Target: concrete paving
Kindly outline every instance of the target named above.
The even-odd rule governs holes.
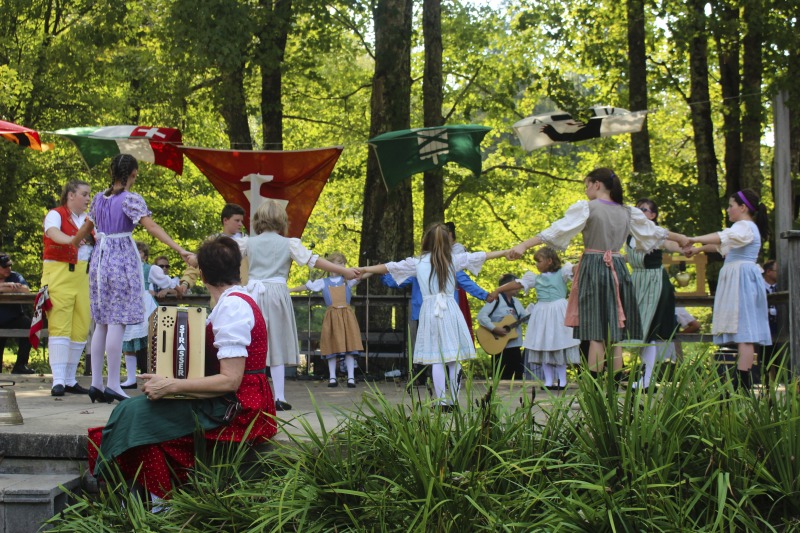
[[[22,425],[0,425],[0,451],[7,457],[82,459],[86,457],[88,427],[104,426],[115,404],[91,403],[88,396],[67,394],[62,397],[51,397],[51,375],[25,376],[2,374],[0,380],[9,379],[16,381],[16,386],[6,388],[14,392],[17,404],[24,421]],[[293,410],[277,413],[284,423],[275,440],[287,442],[290,434],[303,435],[301,419],[318,434],[322,423],[329,430],[335,428],[342,418],[341,412],[352,410],[372,388],[379,390],[393,404],[410,401],[405,379],[390,379],[367,383],[359,382],[356,389],[348,389],[343,381],[338,388],[328,388],[327,381],[288,379],[286,383],[287,400],[293,405]],[[501,399],[510,406],[519,405],[520,395],[529,394],[531,385],[512,381],[502,381],[499,392]],[[486,382],[475,382],[474,389],[475,396],[484,394],[487,386]],[[424,399],[428,396],[425,387],[412,387],[413,393]],[[91,377],[80,377],[79,382],[88,389]],[[128,390],[130,396],[142,394],[139,390]],[[537,417],[544,419],[544,413],[537,408]],[[464,406],[466,399],[462,390],[460,402]],[[540,393],[538,398],[546,398],[546,393]],[[315,413],[315,403],[321,415]]]

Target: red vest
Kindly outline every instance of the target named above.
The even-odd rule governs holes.
[[[71,244],[67,245],[56,243],[45,234],[43,238],[44,244],[43,259],[64,262],[73,264],[77,264],[78,249]],[[57,212],[61,218],[61,225],[60,230],[68,236],[72,236],[76,235],[79,229],[72,221],[70,210],[65,206],[60,206],[52,210]]]

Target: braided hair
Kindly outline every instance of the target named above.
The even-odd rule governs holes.
[[[133,172],[138,169],[138,163],[134,156],[127,154],[118,154],[112,159],[110,167],[111,183],[109,187],[105,192],[106,196],[120,193],[125,189],[128,179]],[[120,189],[114,190],[117,184],[121,185]]]

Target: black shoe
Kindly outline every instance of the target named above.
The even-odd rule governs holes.
[[[292,406],[286,402],[285,401],[277,400],[275,403],[276,411],[287,411],[292,409]]]
[[[356,384],[354,380],[348,379],[347,383],[347,387],[350,388],[356,388]]]
[[[36,374],[36,371],[30,368],[26,365],[16,365],[11,369],[11,374],[21,374],[25,375]]]
[[[332,380],[331,382],[330,380],[327,386],[330,388],[335,388],[339,386],[338,381],[336,380]]]
[[[96,400],[101,403],[110,403],[105,399],[104,392],[92,386],[89,387],[88,394],[93,404]]]
[[[64,396],[65,392],[65,386],[60,384],[53,386],[51,390],[51,396],[58,397]]]
[[[83,388],[80,384],[76,382],[75,385],[69,386],[65,386],[65,392],[73,394],[89,394],[89,390]]]
[[[104,399],[107,403],[111,403],[115,400],[121,402],[128,399],[128,397],[123,396],[108,388],[106,388],[103,392]]]
[[[133,384],[127,385],[121,385],[121,388],[124,389],[138,389],[138,385],[135,381]]]

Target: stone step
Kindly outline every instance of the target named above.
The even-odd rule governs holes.
[[[64,509],[69,503],[69,498],[62,488],[78,492],[82,476],[77,473],[47,473],[43,474],[21,473],[0,473],[0,533],[34,533],[40,530],[43,523]]]

